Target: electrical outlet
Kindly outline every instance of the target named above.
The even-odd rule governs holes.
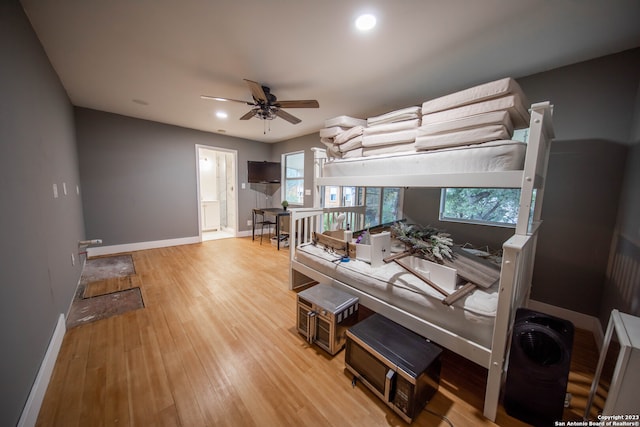
[[[56,183],[54,183],[53,186],[53,196],[54,198],[58,198],[58,187]]]
[[[247,220],[247,226],[252,226],[252,220]]]

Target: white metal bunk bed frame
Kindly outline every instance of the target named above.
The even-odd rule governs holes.
[[[504,242],[498,301],[491,344],[488,348],[449,331],[444,327],[427,321],[324,274],[299,262],[296,258],[296,246],[311,241],[313,232],[322,232],[323,218],[327,210],[319,207],[319,195],[316,199],[315,208],[291,209],[290,250],[291,260],[290,289],[314,282],[329,284],[359,297],[361,304],[377,312],[456,353],[488,369],[484,408],[484,416],[495,422],[509,343],[516,309],[527,305],[532,279],[538,229],[541,223],[541,212],[550,146],[554,134],[551,117],[552,107],[549,102],[532,104],[528,145],[523,170],[511,171],[381,176],[322,177],[322,166],[327,159],[324,150],[316,150],[315,155],[315,191],[318,196],[321,187],[327,185],[414,187],[521,188],[520,207],[514,235]],[[359,211],[360,207],[342,208],[349,215]],[[531,206],[535,190],[535,206],[532,213]]]

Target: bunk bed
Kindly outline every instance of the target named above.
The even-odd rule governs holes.
[[[359,261],[343,263],[314,244],[314,232],[320,233],[327,228],[327,216],[335,216],[339,209],[343,209],[346,215],[353,215],[358,208],[333,208],[330,212],[320,207],[318,197],[313,208],[291,209],[290,250],[290,288],[294,289],[313,282],[328,284],[359,297],[361,304],[454,352],[480,365],[488,370],[483,416],[495,422],[505,365],[508,342],[517,308],[526,306],[531,284],[550,144],[554,135],[551,118],[552,106],[547,102],[533,104],[527,114],[530,118],[527,144],[500,141],[422,152],[393,152],[383,155],[338,159],[327,157],[327,150],[315,150],[315,192],[319,195],[323,186],[331,186],[511,188],[520,188],[520,208],[514,234],[504,243],[498,282],[488,289],[478,289],[450,306],[438,303],[440,297],[407,275],[394,270],[392,265],[377,270]],[[491,151],[483,161],[483,150]],[[523,119],[519,111],[514,121]]]

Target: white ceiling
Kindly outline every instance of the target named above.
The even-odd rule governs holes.
[[[640,0],[321,0],[21,0],[24,8],[73,105],[265,142],[275,142],[319,131],[326,119],[341,115],[364,118],[420,103],[426,99],[506,76],[518,77],[640,46]],[[303,121],[295,126],[281,119],[267,122],[254,118],[245,122],[238,120],[250,107],[237,103],[201,100],[201,94],[251,101],[251,95],[242,78],[254,80],[270,87],[279,100],[318,99],[320,109],[286,109]],[[352,24],[356,16],[365,10],[377,14],[378,26],[369,33],[358,33]],[[217,110],[227,110],[229,117],[221,120],[214,115]]]

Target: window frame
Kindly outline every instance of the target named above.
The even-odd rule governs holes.
[[[480,225],[515,229],[517,225],[518,214],[516,214],[515,222],[513,223],[506,222],[488,221],[483,220],[458,218],[445,216],[446,194],[446,190],[453,187],[442,187],[441,191],[439,209],[439,221],[446,222],[461,223],[465,224]],[[477,188],[480,189],[489,191],[502,189],[500,188]],[[518,201],[520,201],[521,189],[519,188],[511,188],[518,191]]]

